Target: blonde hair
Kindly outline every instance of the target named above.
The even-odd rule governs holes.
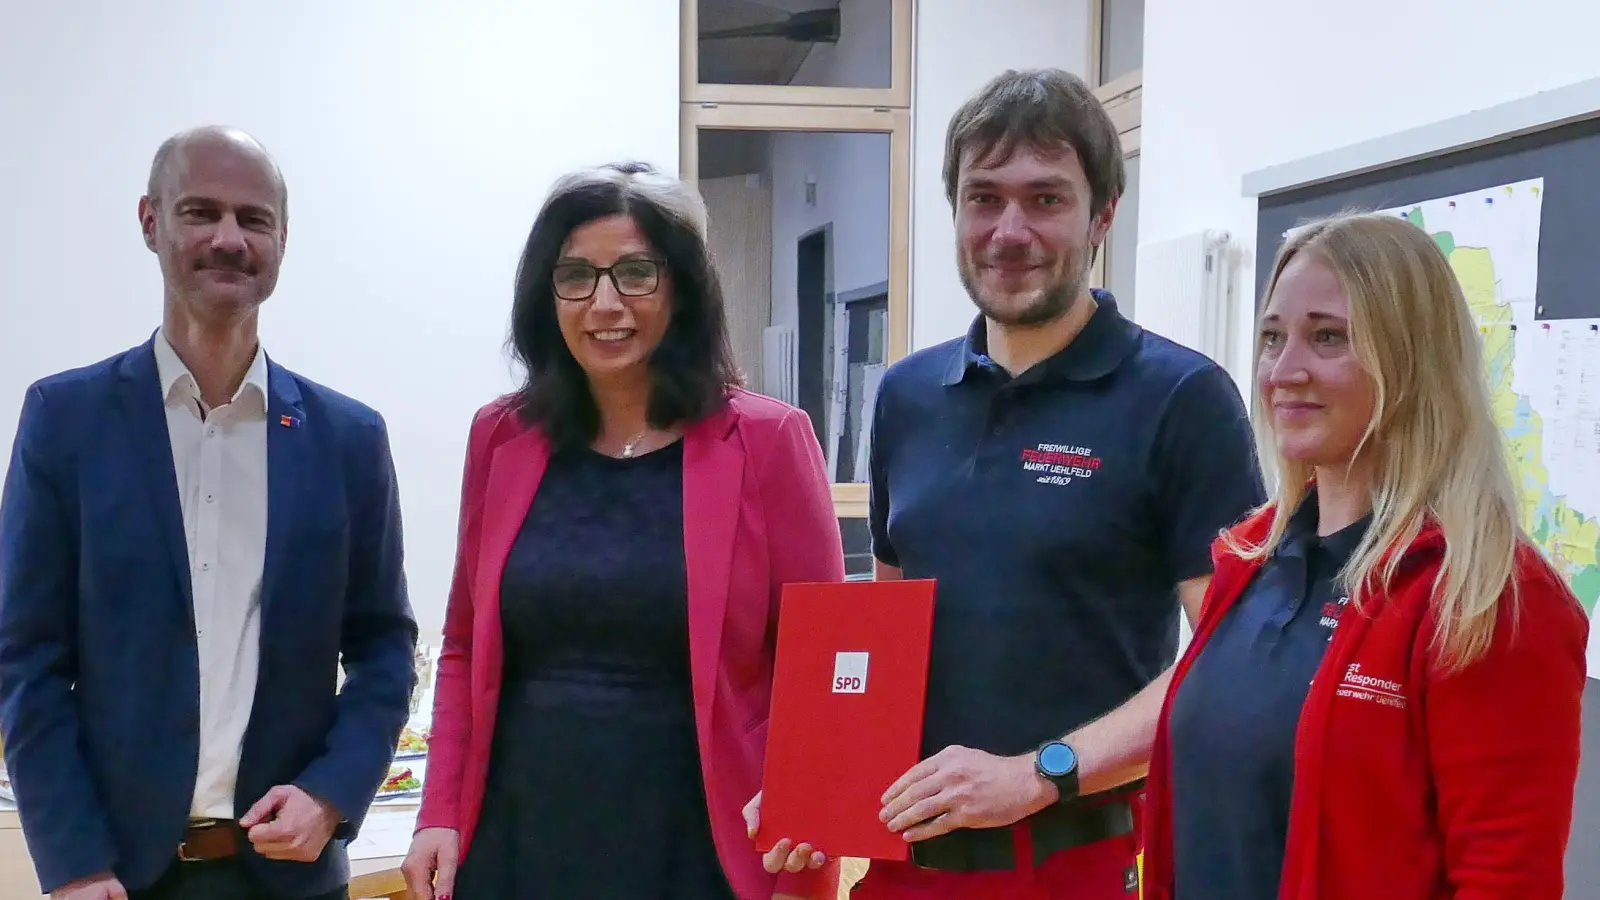
[[[1430,518],[1446,538],[1442,566],[1434,583],[1434,648],[1446,670],[1459,669],[1481,656],[1491,645],[1501,598],[1511,589],[1516,550],[1527,539],[1519,523],[1519,504],[1505,441],[1493,417],[1484,373],[1480,334],[1461,287],[1443,251],[1425,231],[1402,218],[1382,214],[1346,213],[1306,224],[1289,236],[1277,257],[1263,297],[1270,299],[1285,265],[1301,254],[1314,254],[1334,272],[1348,299],[1351,340],[1355,356],[1375,384],[1375,410],[1350,462],[1371,472],[1372,523],[1339,576],[1358,609],[1365,595],[1389,584],[1408,546]],[[1263,544],[1231,548],[1247,558],[1263,558],[1281,542],[1291,513],[1305,497],[1313,473],[1310,466],[1284,458],[1277,448],[1259,389],[1252,400],[1260,458],[1275,463],[1277,479],[1272,505],[1279,511]]]

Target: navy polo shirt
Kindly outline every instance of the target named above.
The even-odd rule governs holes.
[[[924,756],[954,744],[1004,755],[1022,754],[1120,706],[1173,662],[1178,628],[1177,583],[1210,573],[1212,539],[1265,500],[1246,411],[1231,377],[1211,359],[1144,330],[1120,314],[1111,295],[1097,291],[1098,308],[1080,334],[1063,351],[1014,377],[988,358],[982,317],[965,337],[916,352],[893,365],[881,382],[872,425],[870,525],[875,557],[909,577],[938,580],[923,741]]]
[[[1175,895],[1183,900],[1273,900],[1278,896],[1292,794],[1294,741],[1302,707],[1348,595],[1337,588],[1337,575],[1365,533],[1370,517],[1326,537],[1317,537],[1318,506],[1315,493],[1301,503],[1276,550],[1214,630],[1179,687],[1170,715],[1174,829]]]

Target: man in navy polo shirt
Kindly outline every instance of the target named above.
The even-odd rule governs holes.
[[[1177,642],[1179,605],[1196,618],[1211,570],[1210,545],[1219,532],[1265,500],[1246,412],[1232,378],[1210,359],[1142,329],[1121,315],[1111,294],[1087,287],[1091,262],[1111,227],[1126,176],[1116,128],[1085,82],[1058,69],[1001,74],[957,111],[947,131],[944,183],[954,211],[960,279],[981,313],[965,337],[916,352],[888,370],[877,397],[871,451],[871,522],[878,578],[934,578],[938,584],[922,761],[885,793],[884,822],[913,842],[913,864],[874,862],[854,895],[869,900],[1000,897],[1129,898],[1139,893],[1135,866],[1138,793]]]

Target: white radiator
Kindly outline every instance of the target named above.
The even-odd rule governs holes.
[[[798,363],[797,358],[797,330],[791,326],[768,326],[763,331],[762,381],[761,393],[792,405],[798,405],[797,388]]]
[[[1227,231],[1209,230],[1172,239],[1140,245],[1136,306],[1139,322],[1154,332],[1195,349],[1231,370],[1237,342],[1238,247]]]

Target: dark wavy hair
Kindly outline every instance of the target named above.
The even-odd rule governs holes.
[[[1126,172],[1123,153],[1116,125],[1084,79],[1058,68],[1009,70],[995,77],[963,104],[951,118],[946,135],[943,175],[948,202],[955,208],[961,164],[993,158],[999,162],[1007,161],[1020,146],[1053,155],[1068,147],[1076,153],[1091,189],[1091,214],[1096,214],[1126,190]]]
[[[523,420],[559,447],[592,442],[599,430],[599,414],[586,376],[573,356],[558,326],[552,271],[571,232],[586,223],[619,213],[631,217],[668,268],[672,293],[669,326],[649,360],[652,382],[647,418],[658,429],[702,418],[725,404],[729,389],[742,383],[731,347],[721,284],[706,243],[706,207],[695,189],[643,162],[621,162],[567,174],[556,183],[530,230],[517,272],[510,336],[512,355],[527,373],[516,405]]]

